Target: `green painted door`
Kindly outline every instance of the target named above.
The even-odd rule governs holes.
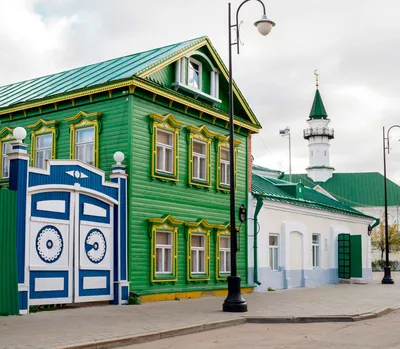
[[[5,189],[0,189],[0,274],[0,315],[15,315],[19,314],[18,301],[17,262],[16,253],[16,192]]]
[[[351,277],[358,278],[362,278],[362,242],[361,235],[351,235],[350,238],[350,251],[351,259],[350,257],[351,265]]]
[[[346,279],[350,279],[351,275],[350,251],[350,234],[339,234],[338,237],[338,268],[339,278]]]

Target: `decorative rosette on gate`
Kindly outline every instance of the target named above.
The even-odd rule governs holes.
[[[55,226],[47,225],[40,230],[37,236],[36,241],[36,249],[39,256],[42,261],[46,263],[53,263],[57,261],[60,257],[62,253],[63,249],[63,241],[62,236],[60,232]]]
[[[94,263],[100,263],[104,259],[106,252],[107,246],[105,238],[103,233],[98,229],[91,229],[88,233],[85,239],[85,248],[86,254],[89,260]]]

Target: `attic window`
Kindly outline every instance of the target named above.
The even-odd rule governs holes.
[[[202,63],[192,58],[189,58],[188,63],[188,84],[190,87],[195,88],[201,90],[202,84]]]
[[[201,99],[213,102],[221,103],[219,96],[219,73],[209,58],[201,52],[197,52],[188,57],[184,57],[175,62],[175,80],[171,85],[177,90],[181,90],[190,94],[196,99]],[[199,57],[199,59],[192,58],[194,56]]]

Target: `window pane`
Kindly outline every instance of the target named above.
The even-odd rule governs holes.
[[[94,142],[94,128],[90,127],[91,128],[86,128],[77,130],[77,138],[76,142],[79,143],[80,143]]]
[[[163,149],[162,147],[157,146],[157,170],[164,170],[163,161],[164,163]]]
[[[314,234],[313,233],[312,238],[313,243],[318,244],[319,242],[319,235]]]
[[[229,149],[223,148],[221,148],[221,159],[224,160],[229,161]]]
[[[157,143],[159,143],[172,146],[173,144],[173,137],[172,133],[166,132],[161,130],[157,130]]]
[[[199,178],[204,179],[202,180],[206,180],[206,159],[204,158],[200,158],[200,167]]]
[[[161,272],[163,271],[162,254],[162,250],[161,248],[157,248],[156,251],[156,272]]]
[[[192,247],[204,247],[204,236],[194,235],[192,235]]]
[[[220,248],[230,248],[230,237],[220,237]]]
[[[222,183],[226,183],[226,168],[225,164],[221,164],[221,175],[220,182]]]
[[[85,149],[84,145],[82,145],[78,146],[80,145],[76,146],[76,159],[83,161],[85,161]]]
[[[196,153],[205,155],[206,153],[206,144],[202,142],[197,141],[193,141],[193,151]]]
[[[278,270],[278,251],[276,248],[274,250],[273,259],[274,265],[273,263],[274,267],[274,270]]]
[[[316,265],[314,265],[318,267],[320,265],[319,256],[319,248],[320,247],[316,246]]]
[[[192,272],[197,272],[198,264],[198,256],[197,251],[192,251]]]
[[[273,235],[270,235],[269,238],[269,245],[272,246],[278,246],[278,237]]]
[[[85,162],[91,165],[94,165],[94,144],[88,144],[86,145],[85,158]]]
[[[39,168],[45,168],[45,163],[44,159],[45,153],[46,152],[40,151],[36,153],[36,167]]]
[[[199,270],[197,271],[204,273],[205,271],[205,251],[199,251]]]
[[[273,248],[269,248],[269,265],[271,270],[273,270]]]
[[[164,249],[164,259],[165,257],[164,264],[164,272],[168,272],[171,273],[172,271],[172,250],[170,249]]]
[[[50,148],[52,147],[52,134],[45,134],[47,135],[42,135],[37,137],[37,141],[36,143],[37,149]]]
[[[193,156],[193,177],[198,178],[199,176],[199,157],[197,156]]]
[[[224,251],[220,251],[220,261],[219,270],[223,272],[225,271],[225,253]]]
[[[156,232],[156,244],[159,245],[167,245],[171,246],[171,240],[172,234],[168,232],[158,232],[160,231]]]
[[[165,171],[172,173],[173,173],[173,149],[166,148],[165,151],[166,158],[165,161]]]
[[[230,251],[227,251],[226,254],[226,271],[229,272],[231,271],[231,255]]]

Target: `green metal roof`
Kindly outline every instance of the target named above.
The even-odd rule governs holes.
[[[282,171],[271,169],[258,165],[253,164],[252,167],[252,169],[256,170],[272,172],[273,173],[280,173],[278,174],[282,173]]]
[[[205,39],[205,37],[198,38],[142,52],[129,55],[82,67],[13,84],[0,87],[0,108],[3,108],[18,104],[78,90],[96,86],[129,78],[149,66],[185,49],[198,42]]]
[[[315,209],[328,211],[342,214],[356,216],[365,218],[376,219],[376,218],[366,215],[341,202],[334,200],[319,192],[306,186],[300,185],[302,186],[301,197],[297,197],[289,194],[289,191],[282,189],[283,187],[292,185],[296,187],[296,183],[291,183],[286,181],[259,175],[254,173],[252,176],[252,190],[253,194],[262,195],[264,199],[286,203]]]
[[[358,173],[334,173],[332,177],[325,182],[314,182],[305,174],[292,174],[292,181],[294,182],[313,187],[318,184],[332,195],[338,200],[352,207],[373,206],[384,206],[384,176],[377,172],[362,172]],[[387,180],[388,206],[400,205],[400,186],[389,179]],[[286,174],[285,179],[289,178]]]
[[[317,88],[315,95],[312,107],[309,118],[312,119],[326,119],[327,117],[328,116],[323,103],[319,90]]]

